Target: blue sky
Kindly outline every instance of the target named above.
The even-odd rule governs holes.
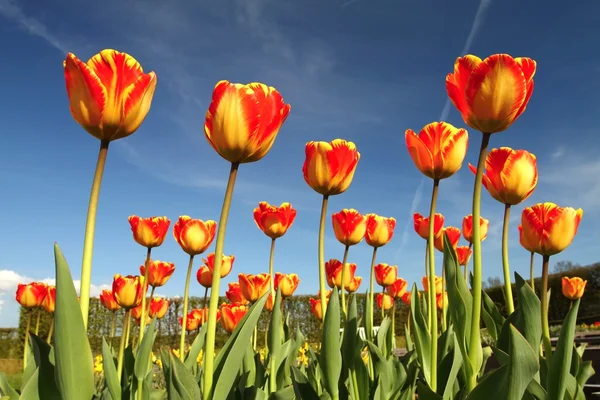
[[[75,279],[79,279],[85,215],[99,143],[74,122],[69,112],[61,63],[69,50],[84,60],[106,47],[131,53],[147,71],[157,72],[158,84],[150,113],[135,135],[111,144],[98,214],[92,282],[95,290],[111,282],[114,273],[137,273],[146,251],[132,240],[127,216],[167,215],[173,222],[184,213],[200,219],[218,219],[229,165],[212,150],[203,135],[203,121],[215,82],[224,79],[239,82],[260,81],[276,87],[293,108],[270,153],[262,161],[240,168],[225,244],[226,252],[236,254],[234,271],[224,282],[235,280],[238,272],[256,273],[267,271],[269,239],[256,228],[251,213],[259,201],[290,202],[299,210],[295,225],[277,242],[275,271],[300,273],[299,293],[317,293],[317,242],[320,197],[305,184],[301,171],[306,141],[344,138],[355,142],[362,155],[350,190],[330,200],[329,213],[347,207],[397,218],[398,224],[393,240],[379,251],[378,261],[399,265],[400,275],[412,282],[422,277],[424,242],[412,230],[412,212],[427,213],[431,182],[415,169],[404,144],[404,130],[442,119],[460,127],[466,127],[455,108],[448,106],[444,80],[456,57],[468,52],[482,57],[501,52],[534,58],[538,63],[535,90],[526,112],[508,131],[493,136],[491,145],[527,149],[538,156],[539,186],[525,205],[546,201],[585,209],[580,229],[571,247],[552,259],[588,264],[597,261],[600,195],[597,114],[599,108],[600,56],[596,50],[600,27],[593,19],[600,11],[600,2],[558,2],[473,0],[402,2],[377,0],[316,1],[235,0],[162,2],[157,0],[85,2],[57,0],[47,9],[22,0],[0,0],[0,45],[3,49],[1,107],[3,139],[0,149],[0,179],[4,194],[0,211],[3,235],[0,256],[0,326],[15,326],[18,310],[13,299],[16,281],[49,279],[54,275],[52,244],[58,241],[70,264]],[[465,163],[475,163],[481,135],[470,128],[470,147],[463,169],[441,184],[438,210],[446,216],[447,225],[460,226],[463,216],[471,213],[472,176]],[[484,192],[482,215],[490,220],[490,234],[483,244],[484,276],[501,276],[500,236],[503,207]],[[164,245],[153,252],[154,258],[177,263],[174,277],[159,293],[168,296],[182,293],[187,259],[170,234]],[[527,275],[529,255],[519,246],[517,227],[522,207],[514,207],[511,223],[510,257],[512,270]],[[358,263],[358,273],[367,283],[371,249],[363,243],[351,249],[349,261]],[[326,258],[342,256],[343,246],[335,241],[328,216]],[[199,284],[192,282],[192,294],[201,295]]]

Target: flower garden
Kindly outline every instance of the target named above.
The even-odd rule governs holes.
[[[576,344],[576,329],[597,330],[595,322],[577,328],[577,317],[587,281],[578,277],[561,277],[561,295],[570,306],[557,331],[551,332],[549,310],[556,298],[549,295],[549,260],[573,242],[584,211],[548,202],[525,206],[518,228],[509,226],[511,207],[526,201],[539,184],[536,157],[525,149],[512,149],[502,134],[524,113],[533,93],[536,61],[497,53],[484,59],[471,55],[458,58],[445,80],[446,92],[471,132],[442,121],[427,123],[420,131],[405,130],[406,150],[418,172],[431,179],[431,208],[414,216],[414,228],[426,246],[422,281],[410,283],[399,276],[398,267],[378,261],[377,250],[392,241],[396,219],[346,208],[329,214],[328,199],[346,192],[360,163],[360,152],[351,141],[307,142],[302,175],[321,207],[313,273],[319,277],[319,292],[310,298],[294,296],[303,275],[275,273],[274,255],[277,244],[293,226],[297,213],[290,202],[278,206],[261,201],[254,210],[255,225],[271,240],[269,267],[261,274],[248,274],[235,268],[235,246],[226,245],[228,217],[239,168],[278,150],[275,141],[292,109],[276,89],[262,83],[239,84],[221,80],[215,86],[203,129],[208,144],[231,166],[219,221],[180,216],[172,223],[168,216],[129,216],[133,242],[147,250],[139,270],[116,273],[111,290],[104,290],[98,299],[89,299],[95,227],[102,178],[110,143],[136,133],[150,110],[157,79],[153,72],[146,73],[132,55],[105,49],[85,63],[69,52],[63,65],[72,118],[100,142],[88,209],[78,297],[65,257],[55,243],[56,287],[37,282],[19,285],[15,296],[25,319],[23,378],[20,387],[12,387],[0,372],[1,399],[352,399],[356,400],[461,399],[585,399],[584,386],[594,372],[591,361],[583,361],[585,346]],[[479,214],[482,192],[487,192],[504,210],[501,254],[504,278],[501,306],[482,289],[483,264],[481,242],[486,239],[489,222]],[[467,166],[473,173],[472,214],[464,217],[461,228],[444,225],[444,215],[435,212],[438,196],[444,196],[444,183],[463,166],[470,139],[481,145],[477,161]],[[508,239],[510,232],[518,233],[521,245],[531,254],[531,277],[510,273]],[[189,257],[187,269],[153,258],[153,251],[167,240],[175,240]],[[352,247],[362,242],[373,248],[369,276],[356,276],[356,265],[346,261]],[[155,296],[155,289],[164,285],[176,271],[186,275],[181,301]],[[341,258],[325,260],[325,227],[330,222],[333,227]],[[104,315],[101,343],[95,347],[90,330],[99,307]],[[536,254],[542,257],[541,284],[534,284],[533,269]],[[202,298],[192,298],[189,292],[194,278],[204,289]],[[239,281],[222,288],[221,279],[233,273]],[[397,352],[397,331],[403,331],[405,351]],[[159,341],[166,331],[174,339],[167,345]],[[441,275],[435,269],[436,256],[442,258]],[[192,264],[201,258],[203,265],[195,272]],[[459,246],[462,237],[469,245]]]

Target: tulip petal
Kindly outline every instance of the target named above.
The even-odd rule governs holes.
[[[516,205],[529,197],[537,185],[538,177],[537,168],[531,168],[531,164],[535,165],[535,156],[523,150],[511,151],[504,164],[504,166],[499,175],[502,182],[502,187],[505,194],[504,204]],[[527,193],[523,198],[522,193]],[[515,196],[509,196],[514,192]]]
[[[464,118],[468,116],[469,112],[469,108],[466,102],[465,93],[466,87],[472,72],[482,61],[480,58],[473,55],[468,55],[456,59],[454,67],[454,73],[447,74],[446,81],[446,87],[449,98]]]
[[[422,138],[416,134],[412,129],[407,129],[405,133],[406,146],[413,161],[417,167],[422,173],[431,178],[434,178],[434,172],[432,168],[433,162],[433,156],[428,146],[424,142],[424,140],[432,140],[426,135]]]
[[[138,129],[146,117],[150,109],[157,82],[156,76],[153,71],[148,74],[141,75],[125,94],[124,113],[124,120],[121,129],[125,132],[119,132],[125,136],[130,135]]]
[[[527,82],[520,66],[513,58],[506,54],[497,54],[489,57],[476,67],[472,73],[465,92],[466,101],[472,114],[467,123],[483,132],[494,133],[506,130],[515,119],[526,98],[527,92]]]

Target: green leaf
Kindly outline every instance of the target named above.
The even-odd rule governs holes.
[[[269,294],[267,292],[263,297],[256,302],[248,311],[244,317],[237,326],[227,342],[215,359],[215,371],[214,369],[215,383],[212,392],[213,395],[212,400],[226,399],[237,377],[245,354],[246,348],[251,339],[253,332]]]
[[[584,361],[581,365],[577,374],[576,379],[578,383],[580,386],[584,386],[590,377],[591,378],[595,373],[595,371],[592,365],[592,361]]]
[[[442,400],[442,396],[439,395],[432,390],[425,382],[419,381],[417,384],[418,396],[419,400]]]
[[[246,387],[255,383],[256,377],[256,370],[255,357],[254,359],[255,354],[251,342],[249,342],[246,350],[242,364],[242,373],[247,375],[246,383]]]
[[[168,356],[169,360],[169,372],[170,376],[168,380],[167,390],[168,400],[180,400],[201,399],[201,393],[197,382],[194,376],[176,356],[175,358],[171,352]]]
[[[57,385],[63,398],[68,399],[91,399],[94,393],[93,359],[76,292],[68,265],[58,245],[54,244],[56,276],[56,301],[54,318],[55,328],[54,340],[56,376],[55,377]]]
[[[379,380],[378,388],[381,390],[381,396],[384,396],[391,392],[393,385],[393,370],[378,346],[368,340],[367,342],[370,352],[369,356],[372,360],[375,373],[375,378]]]
[[[345,324],[342,345],[342,359],[345,368],[352,369],[354,366],[354,362],[357,352],[360,356],[361,348],[357,346],[357,334],[358,326],[357,311],[356,296],[351,295],[350,305],[348,311],[348,313]]]
[[[146,377],[150,370],[151,362],[151,357],[152,347],[155,339],[156,333],[155,329],[156,321],[156,317],[154,317],[151,322],[147,329],[142,341],[141,345],[139,345],[135,359],[134,370],[135,377],[139,380],[142,380]]]
[[[574,302],[563,323],[556,348],[552,356],[548,373],[548,381],[547,386],[548,396],[548,400],[563,400],[565,396],[567,379],[570,369],[576,324],[577,314],[580,301],[579,299]]]
[[[509,329],[509,353],[508,362],[484,377],[483,379],[467,397],[467,400],[518,400],[522,399],[527,388],[532,381],[539,368],[537,353],[518,330],[510,324]]]
[[[271,394],[268,398],[270,400],[293,400],[296,398],[293,386],[290,386],[283,388]]]
[[[462,355],[460,351],[456,335],[453,335],[454,346],[452,350],[446,355],[446,359],[451,359],[449,372],[445,373],[440,364],[439,376],[445,375],[445,379],[442,380],[438,379],[438,387],[444,387],[443,396],[443,400],[449,400],[453,399],[454,393],[454,386],[457,380],[457,377],[463,363]]]
[[[383,318],[380,324],[379,331],[378,329],[376,340],[377,338],[377,344],[383,355],[387,357],[391,354],[391,347],[390,349],[388,338],[390,334],[391,326],[391,319],[387,316]]]
[[[431,382],[431,359],[430,354],[431,350],[431,338],[426,321],[421,311],[421,301],[418,295],[418,290],[416,284],[414,283],[411,295],[411,314],[413,322],[413,327],[415,346],[423,374],[427,382]]]
[[[39,368],[37,368],[22,390],[20,398],[22,400],[40,400],[38,380],[39,378]]]
[[[19,395],[16,390],[11,387],[5,375],[1,370],[0,372],[0,392],[6,397],[7,397],[11,400],[17,400],[19,399]]]
[[[308,379],[305,374],[300,371],[297,367],[293,366],[291,367],[292,373],[292,378],[294,393],[298,399],[318,399],[319,396],[310,383]]]
[[[103,371],[104,373],[105,383],[111,396],[112,400],[121,400],[121,388],[116,369],[114,360],[111,349],[106,341],[103,336],[102,343]]]
[[[43,340],[37,336],[32,334],[30,337],[30,342],[36,365],[38,366],[38,381],[37,385],[39,389],[39,395],[46,399],[61,399],[60,393],[57,387],[54,379],[55,375],[55,368],[51,361],[52,347]]]
[[[320,358],[320,363],[323,376],[323,384],[328,393],[334,398],[338,398],[339,390],[338,386],[341,374],[342,364],[342,357],[340,349],[340,322],[339,295],[336,287],[334,288],[330,296],[323,326],[323,334]]]
[[[202,326],[198,334],[195,338],[189,351],[185,359],[184,364],[190,371],[197,365],[197,360],[198,356],[204,345],[207,329],[208,324],[204,323]]]
[[[542,332],[542,326],[540,317],[541,313],[541,302],[531,288],[519,274],[515,273],[518,301],[518,306],[515,312],[509,317],[509,321],[522,333],[530,344],[532,348],[537,349],[540,347]]]

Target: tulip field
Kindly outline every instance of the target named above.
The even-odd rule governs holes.
[[[575,240],[583,210],[549,202],[525,206],[518,227],[510,227],[511,207],[526,202],[539,183],[536,156],[525,149],[514,149],[504,133],[518,120],[534,97],[535,60],[496,53],[484,59],[468,54],[449,66],[444,89],[466,125],[458,128],[445,121],[424,122],[421,130],[405,129],[405,155],[414,161],[414,174],[430,178],[430,208],[414,214],[414,229],[425,245],[422,281],[409,283],[399,275],[398,267],[379,261],[377,251],[393,239],[396,219],[353,209],[328,210],[328,199],[344,195],[360,165],[361,154],[354,143],[341,139],[306,142],[303,177],[322,213],[314,240],[315,263],[302,272],[319,277],[319,292],[309,297],[295,296],[303,275],[276,273],[275,249],[297,219],[292,200],[276,206],[262,200],[252,212],[257,228],[271,240],[269,266],[260,274],[249,274],[237,268],[234,254],[224,254],[229,213],[239,169],[277,151],[276,139],[292,109],[276,89],[263,83],[216,82],[205,118],[204,131],[207,143],[231,166],[218,222],[184,215],[172,220],[167,216],[129,216],[133,245],[147,250],[138,270],[115,274],[112,287],[91,300],[90,289],[95,231],[101,184],[110,143],[136,133],[150,111],[157,80],[154,72],[147,73],[131,55],[114,50],[103,50],[85,63],[70,52],[64,62],[64,76],[73,119],[100,143],[90,196],[81,266],[67,262],[58,244],[54,244],[56,287],[37,282],[19,284],[15,298],[24,310],[25,328],[22,384],[14,388],[0,372],[1,399],[205,399],[275,399],[432,400],[525,399],[542,400],[585,399],[584,386],[594,372],[591,362],[584,359],[585,346],[576,344],[577,317],[588,280],[577,277],[562,277],[560,300],[569,305],[558,332],[551,332],[549,313],[557,294],[549,295],[549,259],[567,248]],[[480,216],[481,197],[490,195],[504,211],[502,238],[503,296],[494,300],[482,289],[483,259],[481,243],[487,236],[490,221]],[[443,215],[436,212],[437,201],[445,195],[445,183],[463,166],[473,171],[472,213],[464,218],[461,227],[445,226]],[[187,278],[176,301],[154,295],[176,272],[174,264],[153,258],[153,250],[173,239],[189,258],[188,266],[176,270]],[[524,277],[510,271],[508,248],[509,232],[518,232],[521,246],[531,254],[531,275]],[[373,250],[369,275],[356,276],[357,265],[347,262],[353,246],[364,242]],[[104,320],[100,348],[93,352],[91,327],[99,306],[108,319]],[[534,284],[533,268],[536,253],[543,264],[541,282]],[[342,259],[325,259],[325,246],[338,246]],[[465,161],[469,143],[480,147],[477,160]],[[337,243],[325,243],[325,228],[331,223]],[[82,277],[78,296],[71,274],[80,268]],[[203,296],[191,299],[190,286],[201,284]],[[233,273],[239,280],[224,287],[221,280]],[[50,316],[40,331],[40,312]],[[435,259],[442,258],[441,274],[436,272]],[[201,258],[202,266],[194,271],[193,264]]]

